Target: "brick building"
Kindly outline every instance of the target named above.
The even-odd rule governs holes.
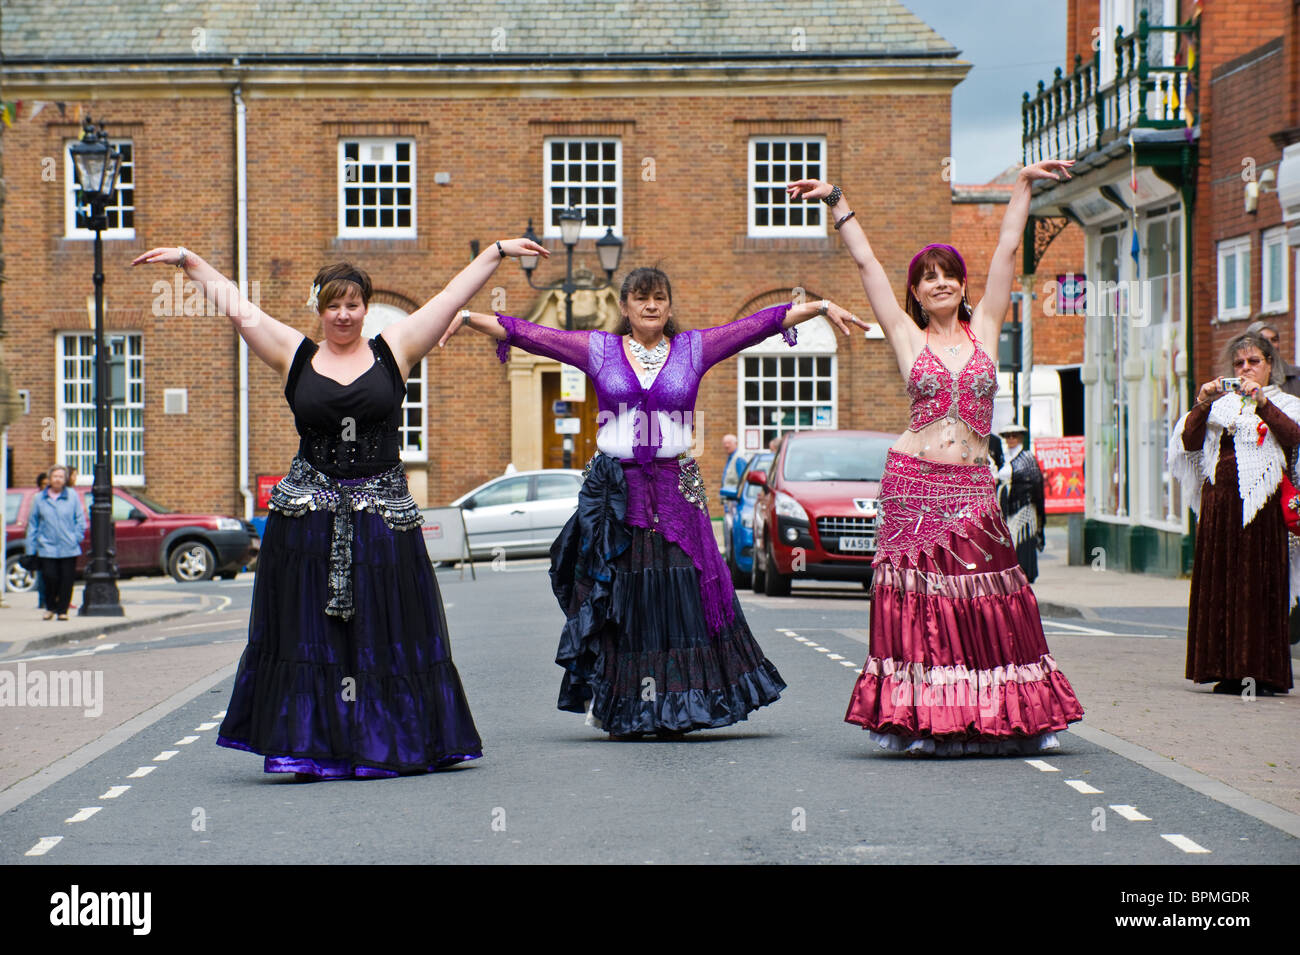
[[[131,394],[115,414],[114,478],[174,507],[251,513],[258,476],[283,474],[297,441],[278,380],[243,350],[225,318],[199,314],[169,268],[128,268],[133,257],[156,245],[186,245],[248,288],[267,312],[318,338],[319,325],[304,303],[317,268],[344,259],[370,272],[375,283],[367,334],[425,303],[481,246],[532,226],[558,254],[537,269],[539,283],[564,277],[556,215],[571,201],[588,215],[575,260],[598,273],[593,242],[610,228],[625,244],[616,284],[634,266],[659,263],[673,279],[674,312],[684,328],[725,322],[803,291],[869,315],[857,273],[818,203],[789,207],[778,184],[807,175],[843,183],[901,293],[905,266],[917,247],[949,234],[953,215],[943,161],[949,153],[950,93],[968,69],[955,48],[893,0],[820,0],[769,8],[732,0],[710,4],[565,2],[539,18],[523,3],[319,4],[210,2],[182,9],[130,0],[113,5],[111,28],[67,0],[5,2],[3,45],[6,98],[24,101],[4,147],[7,349],[16,386],[29,394],[30,412],[9,430],[16,482],[25,484],[57,458],[78,463],[88,483],[93,459],[93,401],[87,296],[91,293],[91,242],[74,228],[75,185],[66,155],[86,113],[121,143],[127,162],[105,242],[107,326],[127,350]],[[488,340],[464,332],[412,373],[404,455],[416,499],[439,504],[505,469],[559,465],[551,401],[559,392],[558,366],[517,352],[501,367]],[[883,340],[847,339],[812,321],[800,327],[797,350],[767,343],[713,370],[699,392],[697,446],[705,474],[721,473],[721,435],[733,431],[753,446],[787,430],[811,427],[903,428],[908,413],[894,358]],[[518,265],[507,261],[470,305],[563,325],[563,298],[531,289]],[[576,295],[574,317],[580,327],[614,327],[617,295],[607,290]],[[580,467],[595,431],[588,420],[574,457]]]
[[[1067,219],[1084,228],[1089,300],[1083,367],[1086,388],[1087,512],[1082,545],[1088,555],[1103,546],[1110,566],[1167,573],[1188,572],[1193,554],[1190,513],[1164,463],[1168,439],[1200,383],[1222,372],[1219,361],[1224,345],[1254,319],[1266,318],[1278,324],[1288,359],[1297,358],[1296,253],[1300,230],[1287,228],[1274,183],[1286,177],[1282,151],[1300,142],[1300,7],[1292,0],[1262,0],[1248,5],[1218,0],[1069,0],[1065,67],[1023,99],[1026,163],[1051,155],[1078,160],[1071,182],[1042,186],[1031,203],[1031,229],[1040,235]],[[1248,210],[1247,194],[1259,193]]]

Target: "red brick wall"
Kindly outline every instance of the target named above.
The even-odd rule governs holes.
[[[613,131],[623,139],[625,253],[618,277],[638,265],[660,263],[673,280],[676,314],[685,328],[729,321],[753,300],[798,286],[871,316],[855,268],[834,233],[821,249],[805,250],[745,239],[747,139],[754,132],[819,132],[828,138],[828,175],[843,186],[901,294],[904,270],[915,248],[950,234],[951,212],[942,159],[949,154],[949,93],[819,96],[808,122],[809,107],[784,97],[694,97],[542,100],[290,99],[248,98],[249,279],[260,283],[262,308],[316,338],[320,326],[303,304],[317,268],[344,258],[371,272],[377,292],[420,304],[469,260],[468,242],[519,234],[531,217],[541,232],[542,142],[546,135]],[[234,112],[227,98],[135,101],[104,99],[88,104],[114,135],[131,134],[136,149],[137,240],[106,242],[108,327],[144,332],[146,393],[145,434],[147,493],[174,507],[239,511],[236,337],[225,318],[153,317],[151,283],[175,274],[165,267],[129,269],[130,259],[152,246],[185,244],[234,278]],[[8,346],[17,386],[32,390],[32,413],[10,429],[16,474],[25,482],[50,463],[54,447],[42,442],[40,421],[55,414],[54,331],[86,328],[84,301],[91,288],[91,244],[63,240],[62,142],[76,131],[49,108],[34,121],[23,117],[8,133],[5,153]],[[489,342],[465,333],[429,359],[429,501],[442,502],[503,470],[510,457],[509,384]],[[337,141],[341,135],[411,135],[416,140],[419,238],[405,242],[336,240]],[[907,406],[895,361],[885,343],[840,340],[838,397],[840,426],[902,429]],[[250,369],[251,476],[285,470],[297,441],[279,383],[254,357]],[[722,471],[721,434],[736,430],[736,361],[728,361],[707,377],[698,404],[705,475]],[[493,285],[505,288],[507,312],[526,313],[534,297],[515,262],[506,262],[470,306],[489,311]],[[189,387],[189,415],[161,415],[164,387]],[[539,268],[541,282],[562,277],[562,255]],[[41,159],[56,157],[56,183],[41,182]],[[656,181],[641,181],[642,157],[655,158]],[[434,184],[434,171],[451,172],[448,186]]]

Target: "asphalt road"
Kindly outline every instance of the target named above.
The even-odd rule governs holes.
[[[562,619],[541,562],[530,560],[461,580],[455,571],[439,571],[455,657],[485,748],[484,758],[440,773],[386,780],[295,783],[291,777],[262,774],[260,757],[215,746],[215,736],[234,678],[228,674],[137,732],[108,734],[103,753],[0,816],[0,862],[8,864],[302,863],[921,863],[1220,864],[1300,863],[1300,840],[1071,733],[1062,735],[1063,748],[1038,761],[1012,757],[941,760],[884,754],[842,716],[866,650],[867,600],[859,587],[799,588],[790,600],[741,593],[750,627],[789,685],[781,701],[731,728],[693,734],[680,741],[612,742],[577,716],[553,708],[561,672],[552,661]],[[159,649],[197,656],[226,648],[234,659],[244,639],[251,580],[200,585],[232,599],[219,613],[115,633],[113,646],[89,654],[146,672]],[[1141,632],[1143,621],[1116,621],[1117,632]],[[1080,621],[1046,621],[1048,633]],[[78,650],[40,654],[49,663]],[[90,666],[84,656],[67,665]]]

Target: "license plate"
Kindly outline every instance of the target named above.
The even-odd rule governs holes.
[[[842,551],[855,551],[862,552],[874,550],[875,546],[875,537],[840,537],[838,544],[838,549]]]

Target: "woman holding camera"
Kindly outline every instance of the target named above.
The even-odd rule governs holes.
[[[1300,593],[1300,539],[1287,533],[1280,497],[1284,469],[1299,483],[1294,456],[1300,441],[1300,400],[1280,390],[1281,365],[1271,344],[1255,333],[1236,337],[1228,346],[1225,363],[1234,377],[1217,377],[1202,384],[1195,405],[1179,422],[1169,444],[1168,464],[1189,505],[1199,516],[1188,616],[1186,677],[1196,683],[1215,682],[1215,693],[1238,694],[1250,678],[1257,694],[1270,696],[1292,687],[1287,611]]]

